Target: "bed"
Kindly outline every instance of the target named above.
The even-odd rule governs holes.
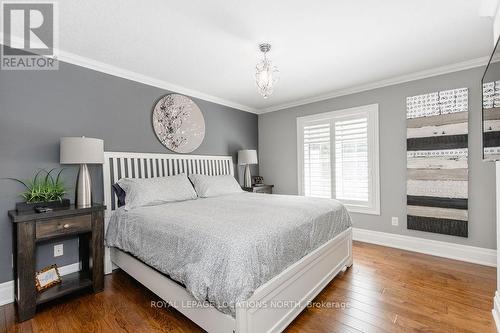
[[[108,208],[106,241],[110,246],[106,254],[106,271],[110,272],[113,264],[119,267],[208,332],[278,332],[283,330],[329,282],[344,267],[352,265],[352,234],[349,215],[343,206],[334,200],[277,195],[255,194],[246,192],[212,198],[205,198],[127,210],[118,207],[111,185],[121,178],[149,178],[179,174],[234,175],[232,158],[228,156],[204,156],[105,152],[104,176],[105,202]]]

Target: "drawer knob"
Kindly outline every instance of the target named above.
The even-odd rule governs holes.
[[[68,224],[64,224],[63,227],[65,229],[69,228],[70,225]]]

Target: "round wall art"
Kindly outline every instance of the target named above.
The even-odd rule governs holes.
[[[170,150],[180,153],[190,153],[199,147],[204,139],[205,131],[205,123],[203,115],[198,106],[189,98],[185,96],[177,94],[169,94],[160,98],[153,108],[152,118],[153,126],[156,135],[162,144]]]

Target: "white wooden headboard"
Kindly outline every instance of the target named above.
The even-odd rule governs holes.
[[[193,174],[218,175],[230,174],[234,176],[234,168],[232,156],[216,156],[169,154],[139,153],[119,152],[104,152],[105,161],[103,166],[104,200],[108,212],[114,211],[117,206],[116,196],[112,189],[112,185],[122,178],[144,178],[163,177],[180,173]]]

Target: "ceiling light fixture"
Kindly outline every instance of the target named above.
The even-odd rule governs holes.
[[[263,43],[259,45],[260,51],[264,54],[263,58],[256,66],[256,71],[255,75],[256,83],[259,93],[265,98],[268,98],[273,92],[274,85],[276,84],[279,79],[278,75],[279,73],[277,67],[273,65],[271,61],[267,58],[267,54],[271,48],[271,44],[267,43]]]

